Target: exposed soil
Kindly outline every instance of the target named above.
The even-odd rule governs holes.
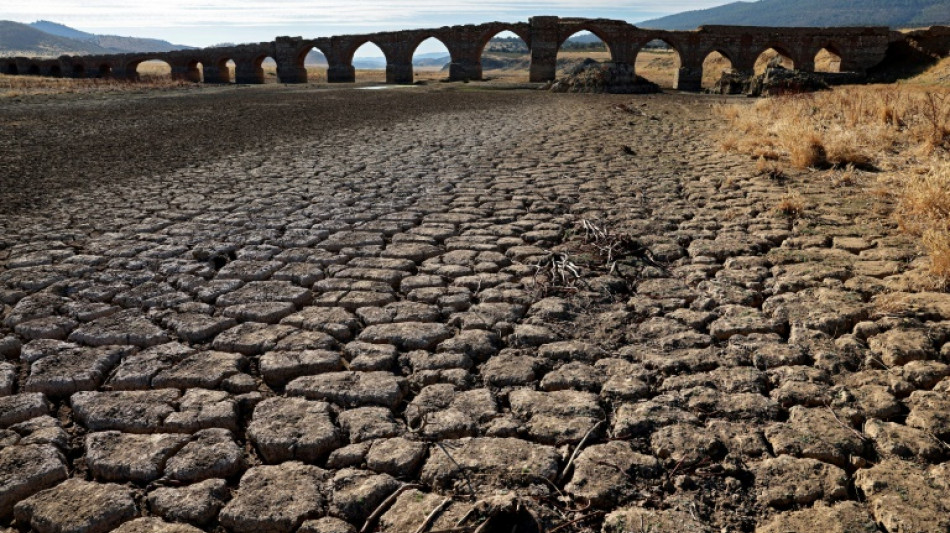
[[[275,86],[28,98],[0,102],[0,405],[0,526],[39,531],[296,531],[745,532],[830,531],[947,532],[950,507],[950,294],[927,291],[926,262],[888,216],[889,200],[858,178],[836,185],[814,172],[757,176],[755,161],[719,150],[723,129],[712,108],[723,98],[691,95],[610,96],[479,90],[476,85],[450,84],[380,91]]]

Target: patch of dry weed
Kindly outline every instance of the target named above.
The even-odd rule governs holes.
[[[950,279],[950,87],[889,85],[846,87],[814,94],[782,96],[760,100],[751,105],[745,104],[723,106],[719,112],[729,123],[733,135],[722,142],[724,150],[748,154],[759,161],[757,169],[760,174],[767,173],[766,160],[786,163],[792,167],[802,169],[834,169],[836,177],[831,185],[838,186],[856,183],[856,170],[886,170],[893,174],[887,194],[898,199],[900,206],[895,212],[903,230],[920,237],[922,245],[931,255],[933,273]],[[794,217],[795,204],[784,201],[775,211]],[[923,162],[934,169],[922,174],[912,172]]]

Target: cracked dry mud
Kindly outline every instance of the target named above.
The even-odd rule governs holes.
[[[950,295],[920,291],[923,264],[915,247],[882,212],[884,200],[859,186],[837,190],[810,173],[779,183],[755,175],[753,162],[717,151],[720,127],[709,98],[690,96],[609,97],[419,89],[418,93],[288,92],[274,87],[216,92],[214,105],[241,109],[241,117],[191,115],[181,129],[204,128],[192,147],[174,147],[164,138],[125,139],[122,129],[98,124],[89,109],[148,108],[170,125],[196,94],[171,95],[160,101],[50,101],[51,111],[101,129],[90,145],[115,147],[97,156],[113,162],[136,156],[120,148],[155,142],[155,159],[81,184],[64,167],[45,162],[46,192],[12,194],[0,222],[0,527],[41,532],[294,532],[413,531],[710,532],[731,531],[946,532],[950,527]],[[322,97],[345,102],[351,115],[315,127],[299,117],[336,113],[313,108]],[[628,238],[608,264],[585,222]],[[772,210],[790,188],[801,192],[808,206],[796,221]],[[579,273],[551,282],[552,250],[566,255]],[[55,123],[45,132],[18,131],[39,146],[56,146]],[[291,111],[251,104],[285,97],[302,107]],[[41,110],[5,107],[0,113],[8,121]],[[266,148],[251,146],[255,130],[269,141]]]

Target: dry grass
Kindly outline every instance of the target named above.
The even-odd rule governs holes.
[[[884,86],[847,87],[815,94],[778,97],[760,100],[752,105],[730,105],[719,109],[735,133],[722,142],[723,149],[747,154],[759,160],[759,173],[767,172],[765,160],[780,161],[801,169],[830,168],[844,171],[832,174],[834,186],[854,184],[857,170],[883,170],[882,177],[891,177],[886,186],[901,205],[895,212],[904,231],[920,237],[922,244],[930,254],[935,274],[950,278],[950,87],[893,85]],[[776,210],[784,213],[794,211],[794,205],[784,205]],[[932,169],[923,173],[914,172],[923,165]]]
[[[805,210],[805,202],[803,197],[798,193],[789,192],[785,195],[773,209],[776,214],[789,218],[794,219],[800,218],[803,214]]]

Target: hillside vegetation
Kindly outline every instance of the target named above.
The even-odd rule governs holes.
[[[56,23],[41,21],[30,24],[25,24],[9,21],[0,21],[0,56],[56,57],[66,54],[107,54],[137,52],[164,52],[190,48],[157,39],[153,39],[107,35],[99,35],[83,32]]]
[[[639,27],[673,30],[691,30],[703,25],[728,25],[825,27],[836,26],[889,26],[895,28],[920,27],[950,23],[950,0],[761,0],[756,2],[738,2],[703,10],[691,11],[638,23]]]

